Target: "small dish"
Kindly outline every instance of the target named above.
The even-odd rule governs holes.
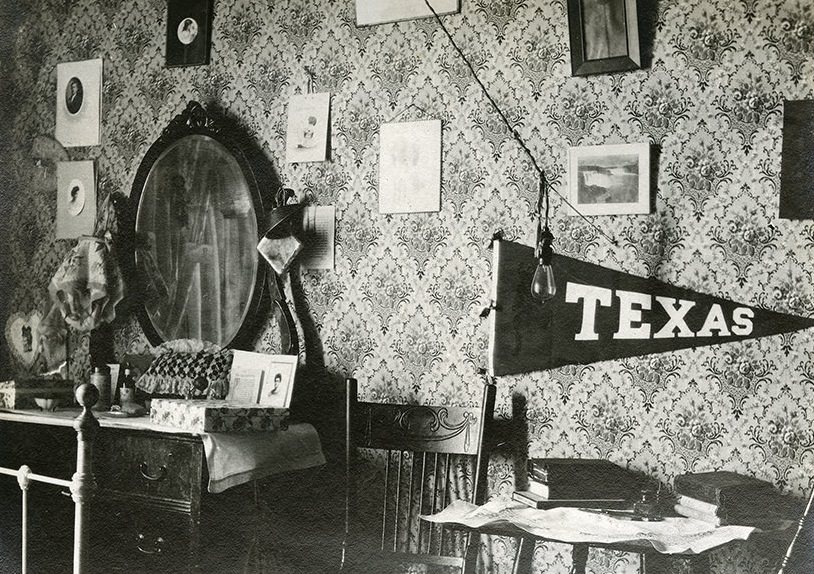
[[[34,400],[36,404],[42,411],[46,412],[50,412],[55,411],[58,405],[59,400],[55,398],[35,397]]]

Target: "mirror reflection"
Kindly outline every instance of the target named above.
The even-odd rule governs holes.
[[[134,254],[137,270],[145,285],[144,302],[149,319],[162,339],[194,338],[227,346],[238,332],[248,311],[254,288],[258,264],[256,249],[258,230],[251,192],[241,167],[226,147],[209,136],[196,134],[183,137],[165,149],[149,171],[138,207],[135,229],[141,245]]]

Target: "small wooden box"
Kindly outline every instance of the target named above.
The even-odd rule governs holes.
[[[34,397],[57,398],[59,406],[68,406],[73,404],[74,398],[74,389],[73,382],[59,379],[22,379],[0,382],[0,408],[7,409],[30,409],[37,408]]]
[[[184,399],[171,399],[157,398],[152,400],[150,418],[152,423],[192,433],[216,432],[258,432],[287,429],[289,413],[288,409],[280,409],[222,400]]]

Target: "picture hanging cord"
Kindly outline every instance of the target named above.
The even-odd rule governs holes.
[[[410,104],[385,121],[385,123],[390,123],[399,118],[412,109],[416,109],[426,115],[426,110],[420,106],[414,103],[410,103]]]
[[[308,66],[304,66],[304,70],[307,76],[307,81],[306,94],[310,94],[314,93],[314,88],[316,75],[312,68]]]
[[[541,190],[546,189],[552,191],[568,206],[587,223],[613,245],[619,247],[617,241],[609,236],[575,207],[547,181],[534,156],[517,131],[512,126],[500,108],[491,96],[487,89],[478,76],[473,67],[453,38],[428,0],[423,0],[455,49],[466,64],[475,80],[518,144],[528,156],[539,176]]]

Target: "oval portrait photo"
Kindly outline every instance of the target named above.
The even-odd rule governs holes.
[[[79,78],[74,76],[67,82],[65,97],[65,104],[67,109],[70,114],[76,114],[81,109],[83,102],[83,87]]]
[[[86,202],[85,195],[84,185],[80,179],[72,179],[69,184],[67,190],[67,211],[70,216],[78,216],[82,211]]]
[[[198,33],[198,23],[192,18],[187,17],[182,20],[178,26],[177,35],[180,42],[185,45],[188,45],[194,41]]]

